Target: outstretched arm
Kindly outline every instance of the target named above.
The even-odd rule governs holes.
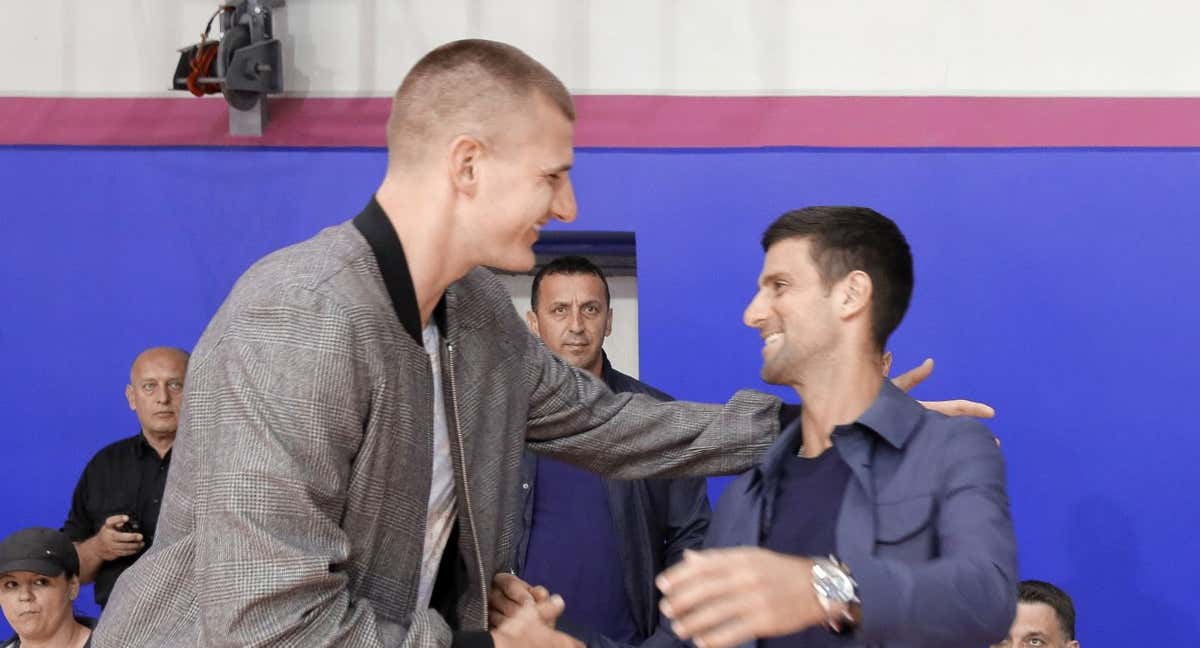
[[[526,439],[530,450],[606,476],[622,479],[701,476],[739,472],[752,466],[778,435],[780,401],[770,395],[746,390],[737,392],[725,406],[683,402],[660,402],[643,394],[613,394],[602,382],[584,371],[573,368],[554,356],[538,339],[524,331],[526,347],[524,351],[525,375],[530,395]]]

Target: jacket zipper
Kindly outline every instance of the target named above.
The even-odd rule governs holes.
[[[484,572],[479,541],[475,525],[475,518],[472,509],[466,468],[464,442],[461,430],[454,366],[454,344],[448,340],[446,344],[452,409],[454,412],[455,430],[458,441],[458,452],[462,473],[463,491],[468,521],[470,527],[475,554],[481,589],[483,612],[483,630],[487,631],[489,627],[488,585]]]

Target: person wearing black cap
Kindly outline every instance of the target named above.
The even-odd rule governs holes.
[[[79,592],[79,559],[74,545],[65,534],[51,528],[33,527],[14,532],[0,542],[0,609],[17,634],[0,644],[0,648],[82,648],[89,644],[93,619],[74,617],[72,604]]]

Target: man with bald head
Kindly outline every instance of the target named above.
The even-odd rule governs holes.
[[[130,409],[135,412],[140,426],[139,433],[104,447],[88,463],[77,485],[63,530],[74,542],[80,558],[80,579],[83,584],[95,581],[94,596],[97,604],[104,608],[117,578],[142,554],[153,538],[170,462],[171,448],[175,440],[188,357],[186,351],[168,347],[155,347],[141,352],[133,362],[125,393]]]

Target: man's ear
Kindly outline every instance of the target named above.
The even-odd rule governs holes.
[[[538,326],[538,321],[535,313],[531,310],[527,312],[525,317],[528,328],[533,335],[540,338],[540,334]]]
[[[449,170],[452,184],[459,192],[474,197],[478,187],[480,163],[484,147],[482,143],[474,137],[467,135],[459,135],[450,143]]]
[[[134,388],[131,384],[126,386],[125,393],[130,409],[136,411],[136,402],[134,396]]]
[[[839,314],[843,319],[849,319],[867,311],[873,292],[873,285],[870,277],[867,273],[860,270],[855,270],[848,274],[839,284],[840,288],[838,298],[839,302],[837,306]]]

